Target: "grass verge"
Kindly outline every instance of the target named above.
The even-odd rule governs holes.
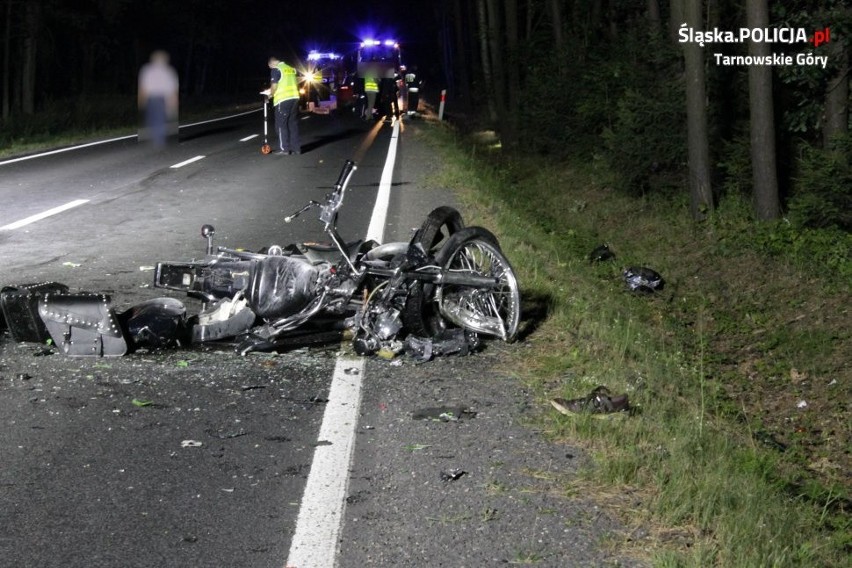
[[[532,156],[514,159],[445,127],[429,129],[444,168],[431,182],[457,192],[468,224],[482,224],[495,232],[519,276],[524,299],[525,329],[519,345],[511,351],[513,372],[537,394],[542,405],[536,424],[555,441],[583,445],[594,455],[594,466],[573,483],[596,495],[635,529],[616,546],[662,566],[846,566],[852,542],[849,535],[850,441],[847,412],[850,399],[849,282],[849,234],[794,235],[799,247],[777,246],[791,231],[782,224],[754,227],[745,205],[732,199],[705,224],[691,222],[686,198],[633,198],[611,191],[607,168],[599,163],[553,164]],[[629,395],[636,412],[613,420],[571,419],[551,410],[548,397],[580,397],[599,384]],[[627,292],[620,272],[626,266],[648,266],[661,273],[668,283],[662,292],[641,297]],[[591,263],[588,254],[600,243],[608,243],[617,256],[614,262]],[[566,496],[576,493],[577,487],[566,487]],[[810,238],[815,245],[809,248],[800,241]],[[822,253],[838,261],[824,263]]]

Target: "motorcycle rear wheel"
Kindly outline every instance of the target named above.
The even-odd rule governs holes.
[[[415,238],[415,240],[421,244],[427,253],[434,252],[453,234],[464,228],[464,223],[461,214],[454,208],[447,206],[442,206],[431,211],[420,228]]]
[[[446,324],[438,312],[437,307],[431,300],[434,296],[434,284],[422,282],[412,282],[402,315],[405,328],[411,334],[422,337],[431,337],[438,334],[446,328]],[[427,254],[436,254],[444,243],[454,234],[465,227],[461,214],[455,209],[449,206],[440,206],[430,212],[413,239],[414,243],[419,243]]]

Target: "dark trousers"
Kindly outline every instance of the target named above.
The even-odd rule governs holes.
[[[298,98],[283,100],[275,106],[275,118],[276,128],[278,132],[280,147],[281,151],[287,152],[291,151],[296,152],[300,152],[300,148],[299,127],[298,123],[299,117]]]

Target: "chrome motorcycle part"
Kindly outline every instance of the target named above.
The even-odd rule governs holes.
[[[508,342],[513,341],[517,334],[520,322],[520,293],[516,277],[510,264],[496,244],[496,238],[484,228],[470,227],[454,234],[439,252],[437,259],[442,267],[454,275],[454,280],[465,275],[484,276],[496,278],[496,286],[489,288],[478,288],[445,283],[437,286],[435,296],[441,315],[457,326],[481,333],[498,337]]]

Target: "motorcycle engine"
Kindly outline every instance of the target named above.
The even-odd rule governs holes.
[[[373,323],[373,331],[380,339],[385,340],[390,339],[396,336],[403,326],[399,311],[391,308],[379,314],[375,319]]]

